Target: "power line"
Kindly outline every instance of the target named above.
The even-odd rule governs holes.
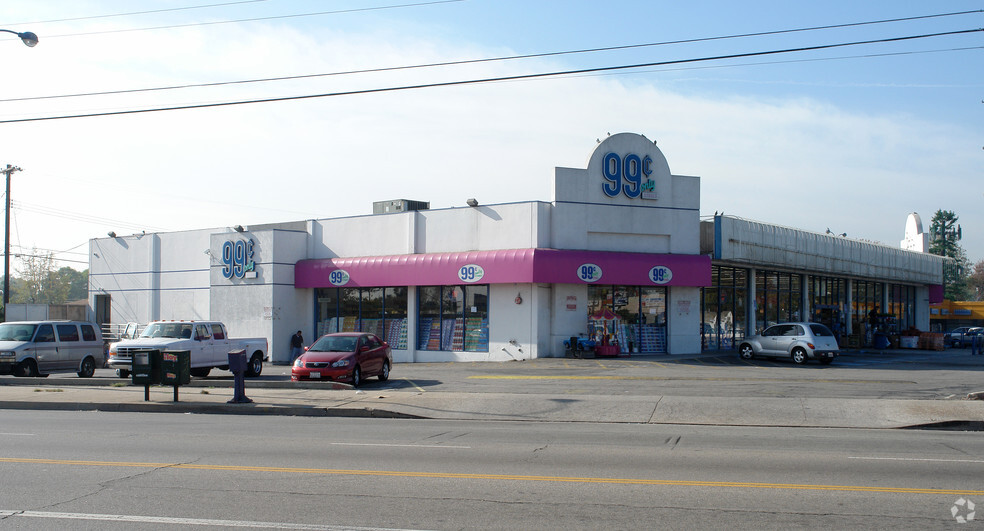
[[[129,222],[94,216],[86,214],[69,212],[62,209],[51,208],[40,205],[36,205],[19,201],[12,201],[12,208],[16,210],[31,212],[53,217],[88,223],[134,229],[135,230],[165,230],[161,228],[145,225],[136,224]]]
[[[227,24],[306,17],[313,16],[330,15],[415,7],[462,2],[466,0],[433,0],[428,1],[404,4],[399,4],[361,8],[356,8],[328,11],[280,15],[242,19],[192,23],[149,27],[111,30],[65,34],[46,36],[45,39],[109,34],[167,29],[177,29],[191,27]]]
[[[242,0],[215,4],[200,5],[172,8],[120,13],[97,15],[69,18],[26,22],[11,24],[3,24],[6,26],[18,26],[37,25],[51,23],[77,21],[98,19],[140,15],[151,14],[217,7],[222,7],[232,5],[263,2],[268,0]]]
[[[710,65],[687,67],[648,70],[644,72],[665,72],[699,70],[733,68],[782,64],[789,64],[845,60],[849,59],[889,57],[898,56],[975,50],[983,50],[984,46],[974,46],[970,47],[946,48],[942,49],[862,54],[833,57],[781,60],[783,61],[769,61],[741,63],[718,65]],[[621,75],[625,72],[617,72],[608,74],[589,74],[584,77],[607,75]]]
[[[178,85],[69,94],[0,99],[0,103],[6,102],[39,100],[97,96],[211,87],[241,84],[260,83],[348,75],[440,67],[569,55],[614,51],[681,44],[690,44],[702,42],[764,36],[852,27],[964,15],[984,12],[984,10],[973,10],[900,18],[788,29],[658,42],[537,53],[464,60],[386,67],[301,75]]]
[[[803,47],[685,59],[600,67],[495,77],[367,89],[326,93],[209,103],[82,114],[0,120],[0,124],[125,115],[183,110],[225,107],[239,105],[279,102],[330,97],[403,91],[430,88],[469,85],[573,75],[643,68],[676,64],[681,64],[812,51],[870,44],[878,44],[974,33],[984,30],[979,28],[927,34]]]

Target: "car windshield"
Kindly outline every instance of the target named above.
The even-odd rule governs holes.
[[[324,336],[314,343],[308,350],[319,352],[354,352],[358,338],[353,336]]]
[[[188,339],[192,337],[192,325],[189,323],[150,323],[143,331],[140,335],[141,338],[181,338]]]
[[[811,324],[810,327],[814,335],[818,337],[829,336],[833,336],[833,334],[826,326],[819,324]]]
[[[38,325],[28,324],[4,323],[0,325],[0,341],[30,341]]]

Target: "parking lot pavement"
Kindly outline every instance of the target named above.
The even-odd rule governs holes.
[[[849,351],[831,365],[798,366],[784,360],[741,360],[731,351],[678,356],[646,356],[587,359],[549,358],[503,363],[431,363],[397,364],[388,382],[368,381],[358,390],[344,384],[290,382],[288,366],[267,365],[261,378],[246,380],[246,394],[254,402],[234,405],[232,374],[221,370],[179,389],[179,401],[173,401],[173,388],[153,386],[146,401],[144,388],[114,377],[112,372],[101,368],[93,379],[78,378],[74,374],[35,378],[0,377],[0,409],[46,409],[282,415],[542,421],[890,428],[947,423],[984,423],[984,400],[962,400],[954,391],[972,381],[980,384],[973,391],[984,389],[984,359],[954,349],[941,352],[915,351]]]

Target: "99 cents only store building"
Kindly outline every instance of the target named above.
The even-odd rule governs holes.
[[[309,343],[323,333],[360,330],[374,333],[392,345],[395,362],[515,360],[565,355],[563,342],[573,336],[594,336],[603,329],[620,354],[682,354],[731,347],[744,336],[779,321],[841,319],[847,332],[857,331],[874,304],[895,316],[897,326],[929,329],[929,303],[942,299],[942,258],[928,254],[725,216],[700,221],[700,177],[673,175],[662,152],[643,135],[620,132],[595,145],[585,168],[555,168],[554,199],[429,210],[427,203],[403,200],[376,202],[372,215],[98,238],[90,241],[89,305],[94,321],[113,324],[168,319],[208,319],[224,321],[233,336],[267,336],[273,362],[289,362],[289,337],[300,328]]]

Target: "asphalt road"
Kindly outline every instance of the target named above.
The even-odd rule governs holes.
[[[870,528],[925,529],[958,525],[954,515],[969,518],[968,503],[984,503],[984,439],[974,432],[746,428],[590,423],[538,423],[271,417],[79,412],[0,411],[0,529],[173,529],[204,528],[379,529],[719,529]]]

